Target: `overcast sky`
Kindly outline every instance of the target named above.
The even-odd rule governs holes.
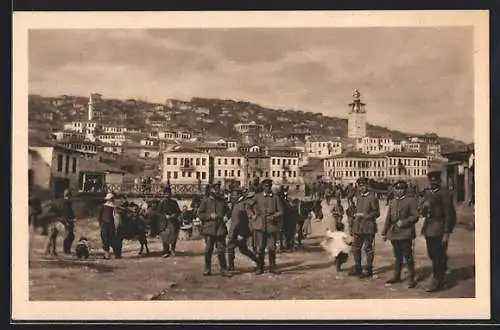
[[[416,133],[432,132],[469,142],[473,140],[474,117],[473,28],[392,28],[233,29],[89,30],[31,30],[29,37],[29,93],[53,96],[62,94],[85,95],[94,92],[102,93],[104,98],[140,98],[153,102],[164,103],[167,98],[189,99],[194,96],[244,100],[279,109],[300,109],[345,118],[353,89],[358,87],[367,106],[368,122],[398,130]]]

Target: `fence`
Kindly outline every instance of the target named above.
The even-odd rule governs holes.
[[[121,184],[105,184],[103,193],[111,192],[116,194],[135,195],[141,196],[148,195],[160,196],[164,194],[165,186],[164,184],[144,184],[125,183]],[[204,194],[207,184],[171,184],[172,195],[177,196],[187,196]]]

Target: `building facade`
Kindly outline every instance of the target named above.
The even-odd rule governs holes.
[[[387,177],[390,181],[403,180],[409,180],[421,178],[425,178],[427,176],[428,166],[428,159],[426,154],[413,152],[392,152],[386,154],[387,162]]]
[[[305,144],[305,148],[306,152],[309,157],[325,158],[341,154],[342,152],[342,143],[340,139],[336,139],[316,138],[312,137],[307,140]]]
[[[326,162],[325,170],[331,181],[338,182],[342,184],[355,183],[360,177],[364,177],[379,181],[386,179],[387,175],[387,160],[385,156],[381,155],[370,155],[359,152],[348,152],[341,155],[330,158],[325,160]],[[330,177],[333,172],[334,176]]]
[[[246,185],[246,167],[246,162],[245,158],[242,154],[238,152],[224,151],[214,151],[209,153],[211,159],[210,164],[213,168],[209,169],[214,173],[214,181],[217,182],[219,181],[222,182],[230,180],[235,182],[241,185]]]
[[[180,146],[169,151],[164,151],[162,158],[163,158],[163,162],[162,167],[163,171],[162,180],[164,183],[168,181],[172,184],[194,184],[198,183],[205,184],[209,183],[210,179],[214,179],[214,174],[211,170],[209,154],[193,148]]]

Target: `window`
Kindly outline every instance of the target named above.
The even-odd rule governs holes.
[[[241,164],[241,159],[237,159],[237,165],[240,166]]]
[[[65,169],[65,173],[68,173],[69,172],[69,168],[70,156],[68,155],[66,156]]]
[[[277,165],[280,165],[281,164],[281,160],[279,159],[277,159]]]
[[[218,158],[218,165],[221,165],[222,163],[222,162],[221,158]]]
[[[178,173],[179,172],[175,171],[173,173],[173,178],[176,179],[178,178]]]
[[[221,175],[221,170],[218,170],[218,177],[222,176]]]
[[[234,170],[231,170],[231,177],[234,177]]]
[[[206,178],[206,172],[202,172],[202,179],[205,180]]]
[[[185,177],[186,176],[186,172],[182,171],[181,173],[182,177]]]
[[[275,177],[275,171],[272,171],[272,177]]]
[[[272,160],[272,165],[275,165],[277,163],[275,161],[277,160],[273,159]],[[273,176],[274,176],[274,175],[273,174]]]
[[[235,165],[235,160],[233,157],[231,160],[231,165]]]
[[[177,165],[177,158],[172,158],[173,162],[173,165]]]
[[[228,159],[226,158],[224,158],[224,164],[227,165],[228,163]]]
[[[202,165],[205,166],[206,164],[206,158],[202,158]]]
[[[77,158],[75,157],[73,157],[72,169],[72,173],[76,173],[77,167]]]
[[[224,170],[224,177],[227,177],[228,173],[227,175],[227,170]]]
[[[167,179],[170,179],[171,177],[171,172],[169,171],[166,172]]]
[[[199,166],[200,164],[200,158],[196,158],[196,165]]]
[[[240,177],[241,175],[241,171],[239,170],[237,170],[237,176]]]

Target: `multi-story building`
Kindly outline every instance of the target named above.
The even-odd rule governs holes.
[[[123,134],[128,132],[127,127],[126,127],[122,125],[108,125],[104,126],[104,124],[102,128],[103,133],[110,134]]]
[[[270,158],[270,167],[269,171],[270,175],[269,178],[273,180],[273,184],[279,185],[282,184],[295,184],[300,182],[299,163],[299,152],[289,152],[277,150],[270,150],[268,154]]]
[[[57,141],[57,145],[61,146],[68,149],[75,150],[80,152],[87,158],[91,159],[96,158],[99,150],[99,146],[97,143],[87,140],[80,138],[72,137],[66,140]]]
[[[79,173],[82,169],[80,165],[81,161],[84,156],[82,152],[60,146],[48,145],[41,146],[30,146],[29,151],[31,168],[28,173],[30,187],[43,190],[50,191],[57,197],[62,195],[65,189],[72,189],[74,192],[78,190]]]
[[[340,138],[334,138],[332,139],[328,138],[324,138],[312,137],[306,140],[305,148],[306,152],[309,157],[322,158],[326,158],[335,155],[342,154],[342,143]]]
[[[394,151],[395,147],[394,140],[389,136],[366,136],[356,139],[356,150],[364,153],[371,154],[375,154]]]
[[[164,151],[162,158],[163,162],[162,166],[163,172],[162,182],[167,182],[168,181],[172,184],[195,184],[197,183],[206,184],[214,178],[213,167],[211,173],[210,161],[210,157],[208,153],[190,147],[182,146],[178,146],[169,151]]]
[[[96,136],[97,140],[109,144],[117,145],[121,145],[126,141],[128,140],[125,134],[121,133],[109,133],[107,134],[101,134]]]
[[[428,168],[428,159],[426,154],[417,152],[392,152],[386,154],[387,162],[387,178],[391,180],[395,180],[404,179],[404,180],[416,178],[426,177]]]
[[[376,180],[384,180],[387,176],[387,158],[383,155],[371,155],[355,151],[351,151],[338,156],[334,156],[325,160],[326,162],[325,170],[330,179],[330,180],[342,183],[355,183],[358,178],[363,177]],[[333,173],[333,177],[330,175]]]
[[[245,158],[242,154],[238,152],[224,151],[213,151],[209,153],[211,159],[210,162],[210,166],[214,168],[210,170],[214,172],[214,181],[219,181],[223,182],[229,180],[235,181],[240,185],[246,185],[246,165]]]

